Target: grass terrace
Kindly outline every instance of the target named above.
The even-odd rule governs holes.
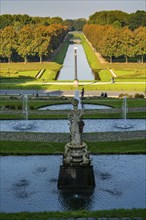
[[[43,80],[45,83],[45,81],[54,80],[58,71],[59,71],[62,66],[61,65],[54,62],[46,62],[40,63],[34,62],[36,63],[9,63],[11,64],[5,63],[1,63],[1,68],[0,79],[1,83],[15,83],[15,82],[19,83],[23,83],[23,81],[24,79],[28,81],[30,81],[30,79],[34,82],[38,82]],[[42,70],[44,70],[43,73],[40,78],[36,79],[37,74]]]

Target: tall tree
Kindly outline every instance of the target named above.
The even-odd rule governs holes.
[[[116,57],[118,57],[122,55],[121,52],[121,47],[120,34],[120,30],[118,29],[116,29],[112,27],[111,26],[108,30],[108,35],[104,36],[102,40],[101,41],[99,50],[102,55],[106,57],[106,56],[110,58],[110,63],[112,63],[112,60],[113,56]]]
[[[134,31],[135,45],[136,54],[141,56],[142,58],[142,64],[143,62],[143,58],[145,54],[146,56],[146,27],[140,27]]]
[[[28,55],[30,55],[32,54],[32,43],[34,38],[33,35],[33,26],[28,25],[24,26],[19,32],[18,37],[18,49],[17,47],[18,54],[24,58],[24,61],[26,64],[27,60]]]
[[[12,26],[13,24],[13,16],[9,14],[4,14],[0,16],[0,29],[2,29],[8,26]]]
[[[128,27],[132,30],[133,30],[141,26],[146,26],[146,11],[141,11],[139,10],[134,13],[130,14],[129,22],[127,23],[129,23]]]
[[[122,45],[121,49],[121,53],[125,56],[126,60],[126,64],[128,61],[128,57],[134,57],[136,53],[134,49],[135,42],[134,38],[134,34],[131,30],[126,27],[127,28],[123,28],[121,31],[120,37]]]
[[[107,25],[112,24],[116,21],[119,21],[122,27],[123,26],[124,26],[128,24],[129,14],[125,12],[117,10],[114,10],[110,11],[104,11],[96,12],[92,15],[89,18],[89,19],[88,23],[90,24],[94,24]]]
[[[13,52],[17,47],[17,43],[16,45],[17,39],[17,35],[15,29],[11,26],[7,26],[9,27],[4,28],[1,34],[1,53],[3,57],[7,57],[8,59],[9,64],[11,61],[11,57]]]
[[[38,26],[34,29],[34,39],[32,43],[34,53],[39,56],[40,60],[40,62],[42,62],[43,56],[47,55],[51,52],[51,48],[50,39],[51,38],[50,33],[48,30],[48,28],[42,25]]]

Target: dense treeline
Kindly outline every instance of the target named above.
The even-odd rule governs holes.
[[[97,12],[90,16],[88,22],[88,24],[108,25],[111,25],[115,27],[123,27],[128,26],[129,29],[133,30],[141,26],[146,26],[146,11],[141,11],[139,10],[134,13],[128,14],[128,13],[116,10],[112,11],[103,11]]]
[[[68,31],[73,30],[81,31],[82,29],[85,35],[93,45],[96,50],[100,52],[103,56],[110,57],[112,62],[112,57],[116,57],[125,56],[127,62],[127,57],[134,57],[138,55],[142,57],[142,61],[143,63],[143,58],[146,53],[146,11],[138,11],[134,13],[129,14],[125,12],[114,10],[116,11],[103,11],[97,12],[90,16],[88,22],[85,18],[75,19],[68,19],[64,20],[59,17],[32,17],[26,14],[23,15],[19,14],[15,15],[5,14],[0,16],[0,35],[1,43],[0,54],[0,58],[2,61],[6,59],[14,61],[21,61],[22,57],[26,62],[29,57],[29,60],[34,61],[40,59],[41,62],[43,58],[50,58],[54,52],[60,45]]]
[[[23,26],[28,24],[32,25],[40,24],[46,26],[48,26],[52,24],[61,24],[67,26],[69,30],[74,30],[81,31],[83,27],[86,23],[91,24],[107,25],[111,25],[115,27],[124,27],[128,25],[129,29],[133,30],[141,26],[146,26],[146,11],[141,11],[139,10],[135,12],[130,14],[122,11],[116,10],[112,10],[110,11],[104,11],[96,12],[92,15],[90,16],[88,22],[87,20],[83,18],[75,19],[68,19],[64,20],[60,17],[33,17],[26,14],[23,15],[19,14],[9,15],[11,14],[4,14],[0,16],[0,29],[2,29],[8,26],[12,26],[17,30],[21,29]]]
[[[67,26],[69,30],[74,30],[81,31],[83,27],[86,22],[86,19],[82,18],[76,19],[68,19],[64,20],[60,17],[51,17],[53,18],[47,17],[32,17],[26,14],[23,15],[19,14],[15,15],[5,14],[0,16],[0,29],[2,29],[8,26],[13,26],[16,31],[21,29],[24,26],[29,24],[32,25],[40,24],[46,26],[48,26],[54,24],[62,24],[63,26]]]
[[[21,29],[17,30],[12,26],[8,26],[1,30],[0,29],[1,48],[0,55],[1,59],[6,58],[8,58],[8,61],[19,61],[23,58],[27,63],[27,58],[30,57],[34,61],[35,58],[39,57],[41,62],[43,58],[51,58],[51,56],[54,52],[59,46],[60,44],[64,39],[68,31],[67,27],[60,24],[53,24],[48,26],[40,25],[42,24],[34,25],[26,24],[28,25],[24,25]]]
[[[115,57],[117,58],[123,56],[126,58],[126,62],[128,62],[128,57],[133,57],[140,56],[142,57],[142,61],[143,63],[143,58],[146,53],[146,27],[140,27],[136,29],[133,31],[128,28],[129,27],[120,28],[116,28],[110,25],[102,25],[86,24],[83,29],[83,31],[87,39],[92,43],[93,47],[105,57],[109,57],[110,58],[110,62],[112,62],[112,58]]]

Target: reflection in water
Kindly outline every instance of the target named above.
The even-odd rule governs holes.
[[[59,194],[59,200],[60,202],[66,210],[82,210],[86,209],[87,210],[91,210],[93,199],[93,195],[94,191],[93,190],[87,191],[61,191],[60,189]]]
[[[78,80],[94,80],[95,78],[94,74],[91,69],[88,63],[83,47],[81,44],[72,44],[70,45],[69,45],[64,62],[63,67],[60,72],[58,76],[57,80],[74,80],[74,47],[77,47],[78,52],[77,61],[77,72]]]

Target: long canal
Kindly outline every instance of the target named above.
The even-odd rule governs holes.
[[[67,51],[63,66],[58,76],[57,80],[74,80],[74,47],[77,47],[77,72],[78,80],[93,80],[95,79],[94,74],[88,63],[84,50],[82,44],[70,44]]]

